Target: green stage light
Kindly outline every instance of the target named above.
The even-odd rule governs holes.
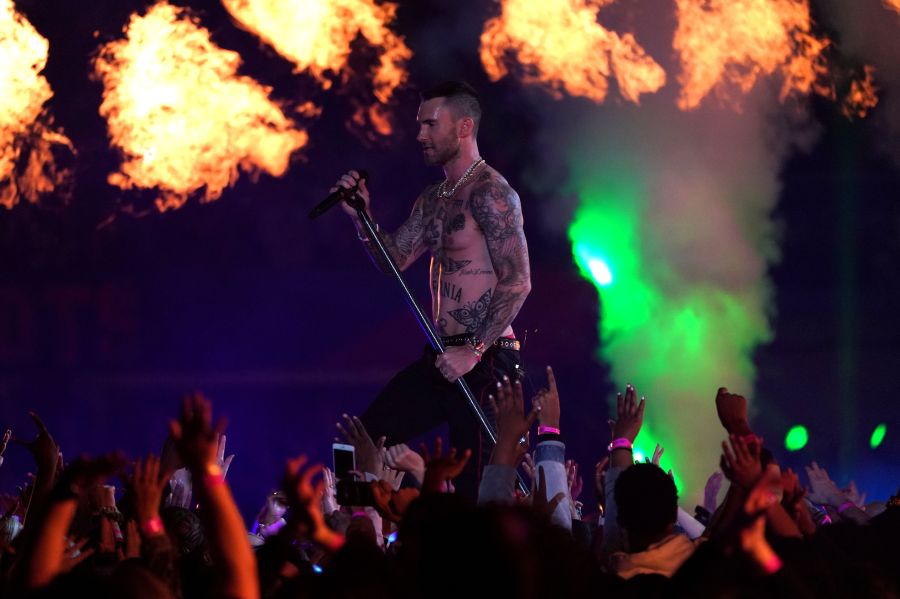
[[[796,425],[789,430],[785,438],[785,447],[790,451],[797,451],[806,446],[809,438],[808,431],[804,425]]]
[[[880,423],[874,430],[870,438],[870,448],[875,449],[879,447],[885,438],[887,426],[883,423]]]

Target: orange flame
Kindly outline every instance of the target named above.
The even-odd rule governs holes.
[[[822,82],[828,70],[822,52],[831,43],[826,39],[815,37],[812,32],[808,0],[676,0],[678,24],[673,44],[680,57],[683,68],[678,80],[683,85],[677,105],[683,110],[693,110],[713,89],[721,100],[730,101],[735,87],[742,94],[749,92],[758,78],[778,72],[784,77],[780,96],[783,101],[792,92],[807,93],[813,91],[829,97],[835,96],[831,86]]]
[[[885,7],[892,9],[900,15],[900,0],[883,0]]]
[[[574,96],[583,96],[599,103],[604,101],[608,88],[608,78],[614,73],[621,95],[628,100],[638,104],[641,93],[653,93],[665,84],[666,75],[662,67],[649,57],[631,34],[621,36],[602,27],[597,21],[598,9],[612,0],[502,0],[502,14],[489,20],[481,36],[481,60],[490,78],[495,81],[509,74],[511,54],[515,56],[522,68],[521,78],[527,83],[544,83],[555,97],[560,98],[562,91]]]
[[[260,169],[279,177],[287,171],[291,154],[307,144],[307,132],[295,128],[293,123],[268,96],[271,90],[250,78],[236,75],[241,59],[237,53],[221,49],[211,42],[209,32],[181,10],[162,0],[142,16],[132,15],[123,38],[103,46],[94,64],[96,76],[105,84],[100,114],[106,118],[112,143],[122,152],[124,159],[119,171],[108,176],[110,183],[123,189],[140,188],[160,188],[156,204],[159,211],[182,206],[191,194],[206,187],[201,201],[214,201],[238,178],[239,168],[257,175]]]
[[[258,36],[283,56],[295,64],[297,72],[307,71],[319,81],[325,90],[332,86],[331,75],[341,74],[345,77],[350,75],[349,59],[351,52],[351,43],[360,35],[379,51],[379,62],[372,75],[374,96],[382,104],[388,103],[396,90],[409,78],[405,65],[412,55],[404,40],[389,29],[388,25],[394,21],[397,5],[389,2],[377,4],[372,0],[222,0],[223,5],[241,25]],[[392,130],[383,107],[363,109],[376,133],[388,136]]]
[[[32,203],[37,203],[41,196],[55,191],[69,176],[69,171],[57,168],[53,151],[62,146],[74,151],[71,142],[62,132],[54,130],[51,118],[44,108],[45,103],[52,97],[53,93],[46,78],[41,75],[48,57],[49,44],[22,15],[15,11],[12,0],[0,0],[0,205],[11,208],[18,203],[21,197]]]
[[[870,109],[874,108],[878,102],[876,90],[874,83],[874,67],[867,65],[864,67],[865,75],[863,81],[855,80],[852,81],[850,91],[844,99],[842,103],[842,112],[849,119],[856,117],[861,119],[865,117]]]

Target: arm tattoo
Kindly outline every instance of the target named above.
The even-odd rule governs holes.
[[[530,271],[527,245],[524,233],[520,199],[514,190],[504,181],[493,175],[478,183],[471,196],[471,209],[474,218],[484,232],[486,242],[498,281],[490,300],[489,307],[484,319],[476,330],[476,335],[487,344],[493,343],[511,323],[519,311],[530,291]]]
[[[428,191],[427,189],[415,202],[410,217],[392,234],[385,232],[379,233],[384,244],[400,271],[404,270],[424,252],[425,246],[423,242],[424,222],[423,216],[424,208],[424,200]],[[387,274],[391,273],[388,265],[384,262],[379,252],[375,248],[370,240],[366,246],[376,265]]]

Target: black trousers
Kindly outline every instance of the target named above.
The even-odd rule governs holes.
[[[449,445],[445,442],[445,452],[454,446],[460,455],[466,449],[472,449],[472,456],[461,475],[453,481],[457,494],[476,500],[482,467],[488,462],[492,448],[489,438],[484,434],[478,421],[456,384],[448,382],[435,367],[436,353],[427,346],[422,357],[397,374],[383,389],[360,418],[372,438],[376,440],[381,436],[387,436],[386,446],[407,442],[445,422],[449,424]],[[492,347],[486,350],[482,359],[464,378],[491,424],[496,427],[495,417],[487,401],[487,396],[496,390],[496,384],[505,375],[514,380],[523,374],[519,351]]]

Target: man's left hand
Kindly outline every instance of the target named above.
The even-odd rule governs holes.
[[[478,357],[474,351],[467,345],[451,346],[446,348],[443,354],[438,355],[435,364],[436,367],[449,382],[454,382],[459,378],[472,370],[478,362]]]

